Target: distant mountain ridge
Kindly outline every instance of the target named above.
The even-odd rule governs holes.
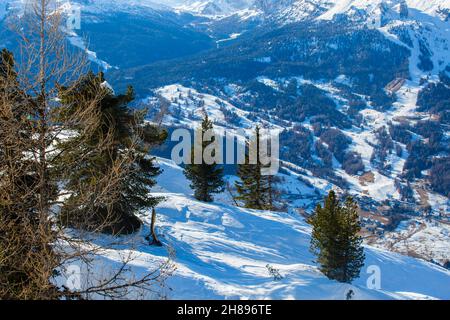
[[[233,14],[241,10],[254,10],[259,11],[259,14],[267,18],[268,16],[289,17],[291,22],[295,19],[300,20],[307,18],[307,15],[320,11],[330,17],[335,15],[349,12],[350,10],[359,9],[367,10],[371,8],[382,7],[392,7],[405,5],[409,8],[417,10],[434,16],[440,10],[445,10],[450,8],[449,2],[445,0],[213,0],[174,0],[169,2],[161,0],[153,0],[162,3],[167,4],[176,8],[198,14],[223,16]]]

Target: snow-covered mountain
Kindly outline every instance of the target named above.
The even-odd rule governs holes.
[[[291,23],[297,21],[309,20],[318,18],[323,19],[331,19],[337,15],[348,14],[359,14],[363,13],[371,15],[389,15],[389,11],[408,15],[408,10],[417,11],[432,16],[439,16],[447,18],[450,5],[448,1],[444,0],[434,0],[430,1],[424,0],[281,0],[256,0],[250,8],[257,10],[261,19],[276,21],[280,23]]]
[[[386,11],[393,10],[399,12],[405,12],[409,9],[413,9],[432,16],[438,15],[441,10],[449,9],[450,5],[448,1],[444,0],[369,0],[371,1],[363,0],[330,0],[326,2],[332,3],[329,10],[324,15],[322,18],[332,18],[334,15],[348,13],[360,9],[364,10],[369,13],[377,11],[380,14],[386,13]]]
[[[174,7],[178,10],[185,11],[206,16],[219,17],[227,16],[241,10],[248,9],[254,0],[208,0],[206,1],[192,0],[189,1],[183,1]]]
[[[125,77],[140,80],[136,88],[146,96],[153,90],[149,99],[157,106],[161,97],[169,101],[172,114],[165,122],[171,126],[197,126],[203,108],[207,109],[217,127],[230,130],[240,127],[250,128],[259,122],[282,133],[283,183],[281,187],[289,210],[310,212],[325,193],[332,188],[355,195],[366,218],[367,242],[443,264],[450,260],[450,252],[440,247],[432,248],[436,237],[448,243],[450,239],[447,229],[450,209],[448,186],[440,189],[437,175],[448,177],[450,131],[448,120],[450,92],[450,23],[448,19],[448,4],[444,1],[312,1],[259,1],[250,8],[265,16],[252,30],[244,23],[241,32],[229,27],[249,17],[242,13],[210,22],[208,28],[219,27],[221,33],[232,30],[220,44],[220,49],[179,61],[170,61],[126,70]],[[442,230],[442,234],[436,235],[436,230]],[[138,76],[146,74],[146,80]]]
[[[288,22],[310,19],[317,16],[318,13],[324,14],[323,18],[330,18],[337,14],[342,14],[359,9],[360,10],[372,11],[378,8],[401,8],[405,6],[412,9],[431,15],[437,15],[442,10],[447,10],[450,6],[447,0],[442,0],[340,0],[213,0],[153,0],[153,1],[176,8],[180,10],[218,18],[243,11],[251,11],[255,12],[263,18],[275,18],[281,21]],[[241,12],[240,15],[245,15]]]
[[[331,17],[337,14],[343,14],[356,9],[373,10],[380,7],[389,8],[405,6],[430,15],[435,15],[442,11],[450,8],[450,4],[445,0],[72,0],[68,1],[62,0],[58,0],[59,3],[77,3],[82,5],[85,9],[90,10],[96,9],[106,11],[114,11],[128,9],[135,7],[141,8],[145,7],[160,10],[165,10],[169,8],[174,8],[195,13],[214,16],[219,16],[228,15],[240,10],[253,9],[261,10],[265,15],[274,15],[278,14],[285,15],[289,12],[292,17],[297,16],[298,19],[304,19],[307,12],[321,11],[327,15],[323,17]],[[2,0],[0,3],[4,4],[23,5],[31,2],[29,0]]]

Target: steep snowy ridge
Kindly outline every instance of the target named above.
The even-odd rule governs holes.
[[[305,20],[310,20],[318,16],[324,12],[329,8],[330,4],[329,0],[299,0],[295,1],[291,1],[290,5],[278,6],[274,7],[274,10],[267,12],[269,15],[269,19],[273,19],[283,24]]]
[[[422,0],[285,0],[281,1],[277,0],[256,0],[252,8],[258,10],[260,15],[265,19],[278,21],[280,23],[284,24],[298,21],[311,20],[316,18],[329,20],[340,14],[350,14],[355,12],[355,10],[364,10],[367,14],[371,15],[376,13],[380,14],[382,10],[391,9],[399,12],[405,8],[412,9],[431,16],[441,16],[447,14],[450,7],[449,1],[443,0],[436,0],[432,1]]]
[[[197,0],[192,0],[190,1],[184,1],[180,4],[175,6],[175,9],[182,11],[185,11],[201,15],[212,17],[221,17],[230,15],[235,13],[241,10],[244,10],[249,8],[253,0],[205,0],[201,1]]]
[[[399,13],[405,9],[412,9],[431,16],[441,16],[442,13],[450,8],[449,2],[445,0],[344,0],[287,0],[283,1],[265,0],[259,0],[255,2],[254,6],[259,9],[271,19],[286,23],[305,20],[310,20],[317,17],[320,12],[319,19],[325,19],[332,20],[336,15],[343,14],[353,14],[359,10],[363,10],[367,15],[381,14],[387,10],[393,10]]]
[[[310,20],[319,17],[323,19],[330,19],[339,14],[347,14],[357,9],[362,9],[368,13],[372,13],[381,8],[394,8],[398,11],[403,5],[431,16],[438,16],[450,8],[449,2],[444,0],[327,0],[74,0],[67,2],[78,5],[87,12],[117,12],[124,11],[139,12],[139,10],[166,11],[173,10],[179,12],[187,12],[216,19],[220,19],[235,14],[247,18],[250,11],[252,18],[256,15],[265,20],[276,20],[283,24],[297,21]],[[29,0],[2,0],[3,5],[0,5],[0,11],[6,2],[11,7],[29,5]]]
[[[331,19],[334,15],[339,14],[346,13],[355,8],[362,9],[370,11],[380,6],[391,7],[397,7],[404,3],[410,8],[417,10],[430,15],[437,15],[440,10],[450,9],[450,5],[448,1],[444,0],[71,0],[70,3],[80,4],[84,10],[91,11],[112,11],[134,10],[137,8],[143,8],[155,10],[168,10],[173,9],[214,17],[221,17],[236,13],[242,10],[247,10],[251,9],[260,11],[260,13],[268,16],[273,15],[280,17],[286,17],[291,18],[287,21],[303,20],[309,18],[314,17],[317,12],[323,12],[322,18],[326,18]],[[21,6],[29,4],[29,0],[1,0],[0,9],[6,2],[13,6]]]
[[[371,1],[363,0],[327,0],[330,9],[321,17],[324,19],[331,19],[337,14],[341,14],[348,13],[352,10],[358,9],[362,9],[368,12],[371,12],[375,10],[384,10],[390,8],[394,8],[399,11],[403,5],[408,8],[417,10],[430,15],[437,15],[440,9],[448,9],[450,6],[448,1],[442,0],[429,1],[415,0],[369,0]]]

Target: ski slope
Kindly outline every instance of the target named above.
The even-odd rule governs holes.
[[[157,207],[158,217],[157,231],[165,245],[161,248],[148,246],[144,239],[148,232],[149,217],[143,217],[147,224],[140,233],[134,236],[135,247],[123,246],[116,250],[108,250],[104,256],[106,263],[114,264],[121,255],[131,252],[137,259],[132,264],[138,274],[153,269],[156,263],[165,259],[170,251],[174,251],[173,263],[176,268],[174,273],[166,282],[164,296],[171,299],[344,299],[351,288],[355,293],[354,299],[450,299],[450,271],[427,262],[366,246],[366,263],[359,278],[351,285],[330,281],[320,273],[309,250],[310,228],[301,217],[284,213],[264,212],[239,208],[218,202],[207,204],[196,201],[192,196],[188,181],[183,176],[182,169],[169,160],[157,159],[164,172],[159,178],[159,185],[155,195],[164,196],[167,200]],[[369,265],[380,270],[381,290],[372,290],[367,288],[367,283],[370,276],[367,272]],[[278,270],[283,279],[277,281],[268,273],[267,264]],[[144,294],[144,298],[153,298]]]

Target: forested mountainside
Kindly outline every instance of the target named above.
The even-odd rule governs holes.
[[[165,120],[168,125],[195,126],[205,103],[216,123],[225,128],[253,127],[257,122],[280,131],[283,167],[301,186],[305,184],[314,191],[312,195],[299,192],[296,187],[286,188],[284,201],[291,210],[311,210],[326,191],[333,187],[356,195],[364,212],[372,212],[366,227],[377,235],[395,230],[402,220],[417,222],[418,217],[433,217],[436,223],[448,223],[449,201],[449,79],[450,73],[448,4],[444,1],[259,1],[249,4],[242,4],[222,15],[200,14],[179,3],[156,5],[149,2],[129,3],[114,0],[109,7],[98,2],[81,2],[84,13],[83,27],[78,34],[69,34],[69,40],[79,47],[87,45],[80,36],[87,35],[94,62],[107,71],[109,81],[119,92],[132,82],[139,98],[159,106],[169,104],[172,115]],[[387,223],[377,223],[379,216],[389,218]]]

